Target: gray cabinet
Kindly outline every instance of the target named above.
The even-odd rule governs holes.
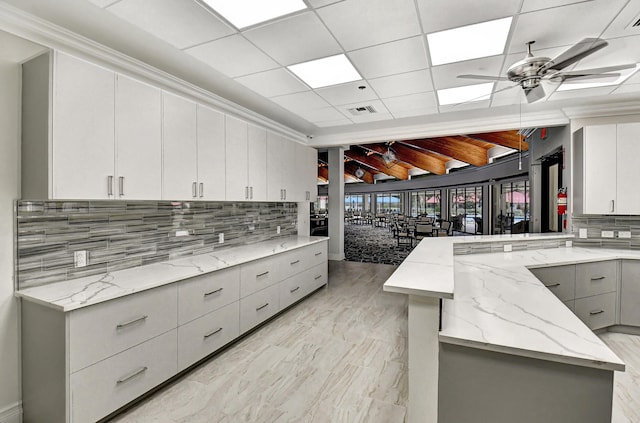
[[[541,268],[534,268],[530,270],[549,290],[561,300],[564,301],[573,300],[575,297],[575,288],[576,274],[575,265],[566,265],[564,266],[557,266]]]
[[[620,305],[620,325],[640,326],[640,261],[628,260],[622,260],[622,268]]]

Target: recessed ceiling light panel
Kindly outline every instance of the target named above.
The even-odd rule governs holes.
[[[620,84],[630,77],[640,69],[640,64],[636,64],[636,66],[629,69],[625,69],[617,72],[621,75],[613,81],[609,80],[601,82],[562,83],[558,88],[557,91],[567,91],[581,89],[611,86]]]
[[[287,68],[313,89],[354,81],[363,79],[353,66],[347,57],[343,54],[336,55],[311,61],[289,66]]]
[[[206,4],[226,19],[237,28],[241,29],[307,8],[306,4],[301,0],[279,0],[275,1],[261,0],[201,0]]]
[[[494,82],[486,83],[458,87],[438,90],[437,91],[438,100],[440,105],[446,105],[485,100],[489,99],[493,88]]]
[[[434,66],[478,58],[503,54],[511,25],[512,17],[500,19],[427,34],[428,42],[432,65]]]

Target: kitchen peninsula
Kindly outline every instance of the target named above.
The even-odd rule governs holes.
[[[385,291],[409,294],[409,421],[449,422],[472,421],[509,422],[559,421],[610,422],[614,371],[624,371],[625,365],[590,329],[620,324],[619,296],[622,262],[640,259],[640,253],[633,251],[570,247],[573,236],[558,234],[523,234],[523,235],[425,239],[385,283]],[[614,271],[607,282],[614,292],[562,302],[551,290],[561,283],[544,283],[535,276],[536,269],[559,266],[575,266],[574,272],[582,274],[579,266],[592,262],[610,264]],[[580,311],[602,296],[614,299],[613,310],[596,308]],[[605,276],[593,276],[585,283],[595,285],[603,283]],[[575,277],[575,293],[580,292],[582,283]],[[592,323],[588,319],[602,319],[604,315],[611,321]]]

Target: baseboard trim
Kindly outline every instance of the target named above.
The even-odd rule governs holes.
[[[22,405],[20,401],[14,404],[7,406],[0,410],[0,423],[22,423]]]

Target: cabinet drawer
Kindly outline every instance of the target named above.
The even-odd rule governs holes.
[[[232,303],[239,299],[240,285],[240,269],[237,267],[223,270],[192,278],[186,281],[180,282],[178,288],[178,325],[181,325],[222,307]]]
[[[133,400],[142,394],[176,374],[177,347],[176,342],[176,331],[175,329],[71,375],[70,381],[72,422],[94,422]]]
[[[327,248],[328,242],[320,242],[322,243],[315,244],[307,248],[311,254],[311,261],[310,265],[315,266],[324,263],[326,263],[328,259],[327,254]]]
[[[149,339],[176,327],[177,317],[177,287],[174,283],[165,286],[134,294],[70,312],[69,318],[69,343],[70,369],[72,373]]]
[[[309,292],[312,292],[318,288],[328,283],[328,275],[327,262],[314,266],[309,272]]]
[[[283,280],[288,278],[309,268],[311,264],[312,251],[305,248],[300,248],[281,254],[278,259],[280,263],[281,273],[281,277]]]
[[[240,300],[240,332],[244,333],[275,314],[279,311],[279,285],[274,285],[257,292],[247,297]]]
[[[182,326],[178,327],[178,371],[182,371],[189,366],[217,350],[239,336],[239,302],[237,301],[205,315]]]
[[[327,282],[326,264],[321,264],[312,268],[297,274],[283,281],[280,285],[280,308],[283,309],[299,300]]]
[[[258,291],[282,281],[279,256],[275,256],[259,260],[245,264],[240,267],[240,297],[245,297]]]
[[[589,328],[593,330],[614,325],[616,318],[616,292],[609,292],[611,293],[602,294],[590,297],[577,299],[575,301],[575,313]]]
[[[529,269],[548,289],[562,301],[571,300],[575,298],[575,284],[576,274],[574,265],[568,266],[560,266]]]
[[[617,261],[603,261],[576,265],[576,298],[580,298],[592,296],[617,290]]]

